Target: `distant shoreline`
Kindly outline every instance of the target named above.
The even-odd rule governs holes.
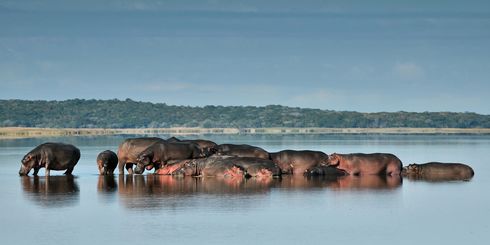
[[[17,127],[0,127],[0,139],[32,138],[41,137],[76,136],[120,135],[153,135],[157,134],[180,135],[197,135],[214,134],[221,135],[244,134],[246,135],[269,134],[279,135],[284,134],[375,134],[419,134],[423,135],[438,134],[448,134],[452,135],[459,134],[482,135],[490,134],[490,128],[240,128],[188,128],[184,127],[164,128],[127,128],[123,129],[95,128],[39,128]]]

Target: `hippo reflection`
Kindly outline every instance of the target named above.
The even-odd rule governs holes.
[[[393,176],[385,175],[373,175],[357,176],[349,175],[337,178],[335,182],[330,182],[328,187],[337,190],[386,190],[395,189],[402,186],[402,178],[398,175]]]
[[[39,205],[47,207],[56,207],[71,206],[77,204],[79,200],[79,188],[74,177],[69,175],[70,176],[58,176],[40,177],[36,176],[32,177],[25,176],[21,178],[21,182],[23,190],[29,200],[31,200]]]
[[[196,207],[203,204],[197,202],[196,196],[203,195],[215,195],[222,196],[238,194],[243,197],[250,195],[265,195],[269,191],[272,184],[272,179],[261,180],[225,178],[209,178],[179,177],[164,175],[134,175],[118,176],[118,193],[123,204],[126,208],[146,209],[183,207]],[[234,198],[226,198],[226,200],[221,200],[222,204],[230,208],[245,205],[242,203],[236,203],[238,200]],[[246,205],[254,206],[251,203]],[[208,200],[214,200],[213,198]]]
[[[111,193],[117,191],[117,183],[114,176],[110,175],[106,176],[102,175],[100,175],[98,179],[97,188],[98,191],[100,192],[104,192]]]

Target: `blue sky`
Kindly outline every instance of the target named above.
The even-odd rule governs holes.
[[[276,104],[299,107],[370,112],[385,111],[470,111],[490,115],[490,1],[244,1],[129,1],[125,0],[111,1],[90,0],[80,1],[0,1],[0,98],[63,100],[72,98],[99,99],[125,98],[179,105],[261,105]]]

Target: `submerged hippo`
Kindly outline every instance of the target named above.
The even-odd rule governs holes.
[[[117,155],[113,151],[107,150],[104,151],[100,153],[99,153],[96,160],[100,175],[104,175],[113,174],[113,173],[116,168],[118,163],[118,159]]]
[[[137,165],[134,171],[135,173],[140,174],[144,172],[144,169],[151,170],[155,165],[157,169],[158,168],[166,164],[170,160],[181,160],[199,158],[204,157],[204,156],[197,144],[190,142],[156,142],[144,150],[137,156],[136,161]]]
[[[309,176],[320,176],[331,177],[344,176],[348,174],[344,171],[332,166],[317,165],[307,170],[304,174],[304,175]]]
[[[192,140],[181,140],[175,137],[172,137],[167,139],[167,142],[182,142],[193,143],[197,144],[199,148],[200,148],[203,155],[208,156],[212,155],[216,153],[218,149],[217,148],[218,145],[214,142],[209,140],[198,139]]]
[[[403,168],[402,175],[414,179],[419,179],[431,181],[440,181],[463,180],[467,181],[471,179],[474,175],[474,171],[470,166],[460,163],[450,163],[432,162],[421,164],[411,164]]]
[[[162,139],[157,137],[144,137],[142,138],[130,138],[125,140],[119,145],[117,154],[119,163],[118,162],[119,174],[124,174],[124,168],[126,168],[129,174],[133,174],[133,164],[135,164],[137,156],[151,145],[156,142],[166,142]]]
[[[351,189],[363,190],[364,189],[395,189],[402,186],[402,179],[400,175],[391,176],[387,175],[367,175],[361,176],[347,175],[349,176],[338,177],[336,180],[329,183],[329,187],[337,190],[346,189],[350,190]]]
[[[209,177],[213,176],[220,177],[265,177],[280,176],[281,172],[279,168],[271,161],[266,159],[247,157],[219,156],[212,156],[207,158],[185,160],[183,161],[171,161],[162,168],[157,171],[158,174],[168,174],[192,176],[196,176]]]
[[[313,168],[318,165],[326,165],[328,162],[328,155],[322,152],[318,151],[303,150],[299,151],[293,150],[284,150],[274,153],[270,153],[270,159],[279,166],[283,174],[307,174],[307,172]]]
[[[265,159],[269,159],[269,153],[263,149],[262,148],[250,145],[244,144],[239,145],[235,144],[222,144],[217,146],[217,154],[219,155],[223,155],[241,157],[252,157]]]
[[[37,175],[40,168],[45,168],[45,175],[48,176],[50,175],[50,170],[66,170],[64,174],[71,175],[73,169],[77,163],[80,158],[80,150],[76,147],[70,144],[58,143],[43,143],[32,150],[23,157],[21,167],[19,171],[19,175],[27,175],[31,169],[34,169],[33,175]]]
[[[327,165],[336,167],[346,172],[351,175],[392,175],[390,176],[400,175],[402,168],[402,163],[400,159],[394,155],[387,153],[379,153],[365,154],[361,153],[345,154],[340,154],[334,153],[329,156],[328,164]]]

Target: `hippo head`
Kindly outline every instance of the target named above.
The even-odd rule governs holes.
[[[38,160],[36,156],[30,153],[29,153],[25,155],[21,161],[21,167],[19,171],[19,175],[24,176],[22,175],[27,175],[30,171],[33,168],[37,167],[39,164],[38,165]]]
[[[328,156],[327,164],[325,165],[330,166],[335,166],[339,165],[340,161],[340,156],[336,153],[334,153]]]
[[[101,175],[107,175],[109,174],[108,167],[108,161],[109,161],[108,157],[106,157],[104,156],[97,160],[97,164],[100,176]]]
[[[152,163],[151,165],[151,160],[152,156],[149,154],[145,152],[140,153],[136,159],[136,166],[134,170],[135,173],[138,174],[142,174],[147,166],[150,168],[147,170],[151,170],[153,167]]]

